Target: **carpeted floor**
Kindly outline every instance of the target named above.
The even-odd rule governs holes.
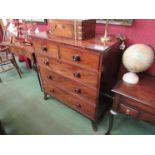
[[[43,98],[43,94],[40,89],[36,74],[33,70],[26,70],[24,63],[19,63],[20,66],[23,72],[23,77],[24,78],[20,79],[16,71],[14,70],[4,73],[0,73],[0,76],[2,80],[2,83],[0,83],[0,118],[7,133],[7,134],[14,135],[67,135],[104,135],[107,129],[108,125],[108,119],[107,115],[104,117],[98,127],[98,131],[94,132],[92,129],[90,120],[64,105],[56,100],[51,98],[46,101]],[[118,115],[115,119],[112,134],[115,135],[136,135],[155,134],[155,125],[154,125],[141,121],[138,122],[126,116],[122,115]]]

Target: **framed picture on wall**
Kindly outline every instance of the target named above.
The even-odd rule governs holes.
[[[26,22],[30,22],[42,24],[46,24],[47,23],[47,19],[25,19]]]

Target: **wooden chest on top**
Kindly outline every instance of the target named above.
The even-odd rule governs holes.
[[[95,35],[96,24],[96,20],[92,19],[86,20],[56,20],[49,19],[48,22],[50,23],[51,29],[50,28],[51,35],[58,37],[63,37],[72,39],[77,40],[82,40],[94,37]]]
[[[122,53],[119,49],[120,42],[115,38],[112,39],[112,41],[105,45],[100,42],[100,36],[90,39],[82,41],[77,41],[69,39],[53,37],[47,33],[41,33],[32,37],[33,43],[37,60],[38,66],[42,80],[45,97],[49,94],[67,105],[73,109],[79,112],[87,117],[92,120],[93,123],[96,123],[101,115],[106,110],[109,105],[105,96],[110,96],[111,89],[116,82],[121,56]]]

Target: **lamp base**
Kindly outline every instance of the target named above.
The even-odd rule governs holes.
[[[123,81],[127,82],[125,83],[133,84],[137,84],[139,82],[139,78],[136,74],[136,73],[129,72],[124,74],[122,80],[123,78]]]
[[[101,40],[100,38],[101,42],[107,42],[111,40],[111,37],[110,36],[104,37],[106,36],[102,37],[101,36]]]

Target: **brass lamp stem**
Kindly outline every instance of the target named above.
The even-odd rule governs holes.
[[[108,36],[108,29],[109,19],[106,19],[106,22],[104,35],[105,36],[101,37],[101,41],[105,43],[106,42],[111,40],[111,38],[112,37]]]

